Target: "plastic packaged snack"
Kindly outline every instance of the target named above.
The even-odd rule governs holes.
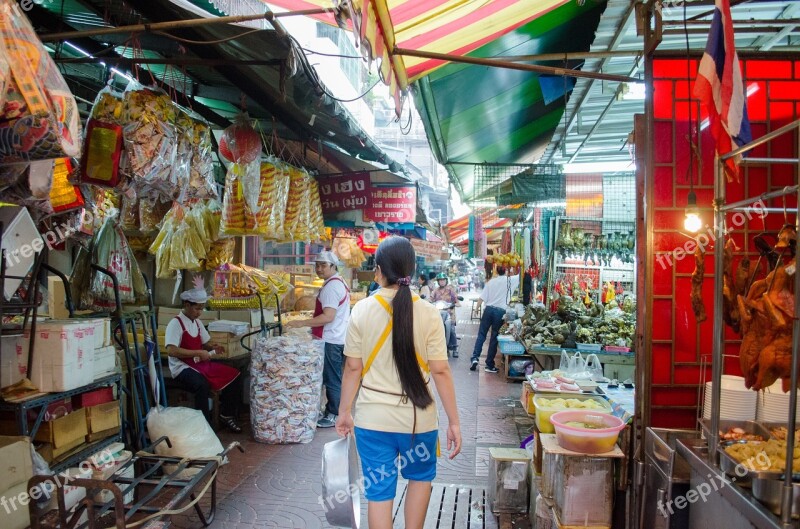
[[[84,147],[81,160],[80,181],[88,183],[115,188],[122,176],[120,169],[121,158],[123,150],[123,99],[122,94],[116,93],[106,86],[98,95],[92,108],[91,115],[86,127]]]
[[[235,238],[225,238],[211,243],[204,262],[204,270],[214,270],[223,265],[232,263],[234,258],[235,242]]]
[[[248,164],[240,164],[234,163],[230,165],[226,179],[226,184],[220,229],[220,236],[227,236],[256,234],[256,216],[250,213],[250,204],[258,204],[260,193],[259,163],[257,160]]]
[[[172,206],[172,202],[164,199],[160,196],[154,193],[150,193],[139,197],[139,218],[140,230],[145,233],[157,231],[165,216]]]
[[[286,214],[284,222],[284,238],[288,240],[300,241],[308,239],[307,232],[309,184],[309,175],[300,169],[291,166],[288,171],[290,180],[289,191],[286,207]]]
[[[184,189],[179,200],[183,203],[196,199],[219,199],[217,187],[214,176],[213,152],[210,127],[205,123],[193,119],[191,139],[191,157],[189,171],[189,183]]]

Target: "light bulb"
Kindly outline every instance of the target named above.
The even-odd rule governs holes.
[[[698,213],[691,211],[687,211],[686,216],[684,220],[684,226],[685,230],[691,233],[697,233],[702,227],[702,221]]]

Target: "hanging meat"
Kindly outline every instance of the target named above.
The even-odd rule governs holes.
[[[747,387],[756,390],[761,390],[772,385],[779,378],[783,378],[783,390],[788,391],[791,364],[792,334],[792,320],[794,313],[794,278],[795,260],[788,265],[779,264],[766,278],[754,282],[745,296],[737,295],[737,312],[740,317],[741,329],[743,336],[740,352],[740,363]]]
[[[691,291],[691,303],[693,311],[698,323],[705,321],[707,316],[702,297],[702,285],[704,277],[704,263],[705,253],[699,245],[694,253],[695,259],[695,269],[692,274],[691,281],[692,288]]]
[[[723,259],[723,319],[725,323],[731,327],[739,334],[740,328],[739,313],[737,303],[737,297],[739,293],[736,289],[736,285],[733,272],[733,252],[736,246],[732,239],[728,239],[724,246]]]

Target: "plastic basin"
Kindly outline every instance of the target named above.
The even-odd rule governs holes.
[[[612,415],[591,410],[566,410],[554,414],[549,418],[555,429],[558,444],[565,449],[584,454],[599,454],[612,451],[617,440],[620,431],[625,428],[625,423],[620,419]],[[565,424],[569,422],[582,422],[596,424],[601,428],[584,428]]]
[[[551,434],[555,432],[554,427],[550,420],[552,415],[558,412],[571,409],[567,402],[563,405],[556,404],[561,401],[571,401],[575,400],[583,402],[589,400],[595,401],[603,407],[603,410],[597,410],[578,408],[572,408],[585,411],[606,412],[611,412],[611,405],[603,397],[597,396],[574,394],[547,394],[545,395],[535,395],[533,399],[535,414],[535,420],[540,433],[547,433]]]

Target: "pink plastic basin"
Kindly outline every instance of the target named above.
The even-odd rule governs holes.
[[[625,423],[620,419],[612,415],[591,410],[566,410],[554,414],[549,418],[555,429],[558,444],[565,449],[586,454],[597,454],[609,452],[613,449],[620,431],[625,428]],[[599,424],[602,428],[582,428],[565,424],[572,421]]]

